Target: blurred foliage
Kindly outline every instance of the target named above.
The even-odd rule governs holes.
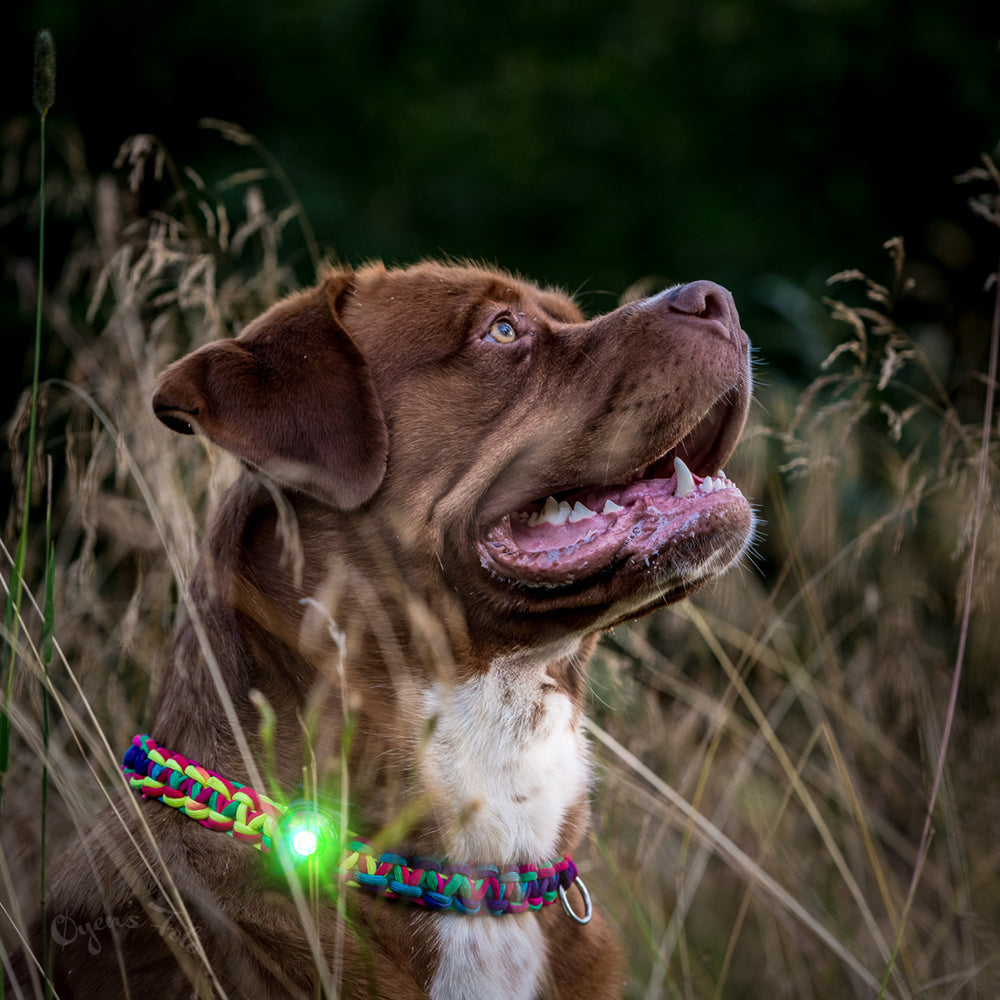
[[[197,128],[203,115],[238,122],[272,151],[298,189],[324,249],[352,262],[375,256],[399,263],[439,253],[482,258],[582,293],[585,306],[601,311],[631,283],[647,276],[666,282],[709,276],[730,285],[771,373],[810,377],[830,346],[825,310],[814,308],[826,276],[845,267],[880,267],[879,247],[889,236],[904,236],[912,259],[925,261],[925,297],[943,302],[942,285],[957,280],[981,288],[983,268],[966,278],[981,232],[962,223],[962,198],[950,179],[1000,138],[1000,58],[995,11],[975,0],[788,0],[650,1],[521,0],[499,7],[437,0],[287,0],[280,4],[223,0],[142,8],[110,0],[27,0],[6,11],[0,39],[0,123],[30,110],[31,38],[42,24],[51,27],[59,47],[61,90],[52,118],[81,135],[91,172],[110,171],[119,144],[135,132],[155,133],[175,158],[211,178],[228,174],[238,153]],[[30,235],[2,228],[0,247],[12,259],[32,252]],[[312,278],[309,255],[295,243],[282,248],[304,282]],[[8,301],[2,319],[18,321]]]

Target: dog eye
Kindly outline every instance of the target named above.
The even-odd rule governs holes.
[[[485,338],[499,344],[506,344],[513,343],[517,338],[517,332],[512,324],[506,320],[497,320],[491,326]]]

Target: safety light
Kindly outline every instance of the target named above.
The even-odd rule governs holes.
[[[294,869],[310,861],[325,865],[336,864],[340,842],[341,816],[321,801],[309,799],[296,799],[290,803],[278,821],[276,841],[277,853],[284,866]]]
[[[320,840],[319,834],[314,829],[300,829],[292,835],[290,843],[290,850],[298,857],[305,859],[315,854],[319,848]]]

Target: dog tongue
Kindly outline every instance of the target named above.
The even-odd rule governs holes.
[[[539,509],[520,511],[500,520],[486,535],[484,548],[495,568],[524,582],[550,586],[574,581],[602,569],[617,557],[630,556],[648,557],[679,539],[699,532],[713,520],[709,512],[732,501],[746,502],[740,492],[721,470],[716,477],[696,478],[679,458],[671,478],[639,480],[627,486],[603,490],[581,491],[560,501],[550,496]]]
[[[730,485],[721,469],[716,480],[695,477],[682,459],[676,458],[674,465],[674,475],[668,479],[640,480],[628,487],[619,487],[602,493],[598,491],[583,492],[560,501],[549,495],[541,510],[511,515],[511,531],[514,541],[526,552],[545,552],[573,546],[607,530],[617,522],[619,514],[638,501],[655,497],[661,507],[668,498],[687,498],[701,490],[706,494]]]
[[[606,529],[614,520],[616,514],[625,508],[608,497],[599,514],[580,500],[575,500],[572,504],[567,500],[557,501],[550,495],[541,511],[531,513],[523,512],[512,517],[511,529],[519,545],[527,551],[541,552],[565,547],[576,543],[597,531]]]

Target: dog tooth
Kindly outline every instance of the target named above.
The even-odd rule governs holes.
[[[674,464],[674,469],[676,477],[676,485],[674,495],[681,497],[687,497],[697,489],[691,471],[680,458],[676,456]]]
[[[581,502],[577,501],[574,505],[568,519],[570,523],[575,523],[581,520],[594,516],[596,512],[583,505]]]
[[[618,504],[609,498],[606,502],[602,511],[603,514],[614,513],[618,512],[624,509],[624,507]]]
[[[727,478],[725,472],[720,468],[716,474],[716,480],[726,480]]]
[[[716,488],[716,483],[710,476],[705,478],[699,488],[702,493],[708,494],[714,492]]]
[[[543,509],[539,514],[538,523],[559,523],[556,521],[559,511],[559,504],[551,495],[547,499]]]
[[[559,525],[563,524],[568,520],[572,510],[569,504],[564,501],[560,503],[550,496],[547,500],[536,524],[548,524]]]

